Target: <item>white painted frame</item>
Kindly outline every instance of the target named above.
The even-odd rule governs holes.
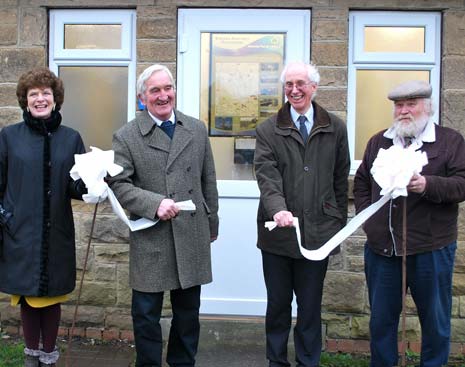
[[[50,10],[50,32],[49,55],[49,66],[51,70],[58,74],[59,66],[123,66],[128,68],[128,121],[135,117],[136,107],[136,11],[129,9],[125,10],[115,9],[58,9],[54,10]],[[122,42],[121,49],[94,49],[90,50],[82,49],[64,49],[64,24],[120,24],[122,27]]]
[[[348,96],[347,125],[351,162],[351,175],[355,173],[361,161],[355,159],[355,139],[356,133],[355,129],[356,103],[356,72],[361,69],[366,70],[370,69],[385,70],[424,70],[430,72],[430,82],[434,88],[432,98],[436,107],[434,120],[439,122],[440,78],[441,44],[441,12],[377,11],[351,11],[349,15],[349,49],[348,72]],[[391,53],[363,52],[365,26],[396,26],[425,27],[425,53]]]

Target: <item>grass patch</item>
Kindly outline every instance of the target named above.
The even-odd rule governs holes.
[[[16,342],[1,338],[0,341],[0,367],[22,367],[24,363],[23,361],[24,357],[24,344],[21,342]]]

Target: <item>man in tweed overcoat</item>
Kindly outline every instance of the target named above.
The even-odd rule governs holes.
[[[113,148],[115,152],[115,162],[125,168],[122,173],[111,180],[110,184],[122,206],[130,212],[131,219],[145,218],[159,219],[158,223],[150,228],[130,233],[130,285],[132,289],[132,314],[137,357],[136,366],[162,366],[162,338],[160,320],[164,291],[170,291],[173,315],[168,344],[167,361],[170,366],[194,366],[199,336],[200,285],[212,282],[210,243],[216,239],[218,232],[218,198],[214,162],[206,128],[202,122],[175,110],[175,89],[172,73],[163,65],[152,65],[141,74],[137,83],[138,98],[147,106],[145,110],[115,133],[113,137]],[[195,211],[179,211],[175,202],[190,200],[197,206]]]

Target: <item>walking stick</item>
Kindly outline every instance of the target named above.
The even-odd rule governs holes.
[[[69,358],[72,340],[74,332],[74,328],[77,317],[78,308],[81,295],[84,277],[86,271],[89,252],[95,223],[98,206],[98,202],[97,202],[94,210],[88,242],[86,252],[84,264],[80,281],[79,289],[78,290],[73,319],[68,341],[68,347],[66,352],[65,365],[67,367],[69,367]]]
[[[403,197],[403,221],[402,244],[402,330],[401,353],[401,366],[404,367],[406,366],[406,298],[407,284],[406,286],[407,270],[406,263],[407,257],[406,252],[407,254],[407,197]]]

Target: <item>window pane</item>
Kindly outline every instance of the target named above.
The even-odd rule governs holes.
[[[207,123],[216,165],[218,180],[253,180],[253,155],[255,147],[255,129],[258,124],[278,111],[283,103],[283,90],[279,78],[284,62],[285,34],[279,33],[201,33],[200,119]]]
[[[425,27],[375,27],[371,26],[364,28],[364,35],[365,39],[364,48],[364,52],[375,52],[424,53],[425,51]]]
[[[65,44],[63,48],[68,49],[121,49],[122,26],[118,24],[65,24],[64,40]]]
[[[59,74],[65,84],[65,101],[62,109],[63,119],[63,124],[72,127],[80,132],[87,150],[91,145],[106,150],[111,149],[113,132],[127,122],[128,88],[128,67],[59,67]]]
[[[392,124],[393,118],[393,102],[387,99],[387,95],[392,88],[405,81],[414,79],[428,81],[430,78],[429,71],[413,70],[357,70],[356,75],[356,116],[355,159],[358,160],[362,159],[365,148],[369,138],[379,131],[388,127]]]

